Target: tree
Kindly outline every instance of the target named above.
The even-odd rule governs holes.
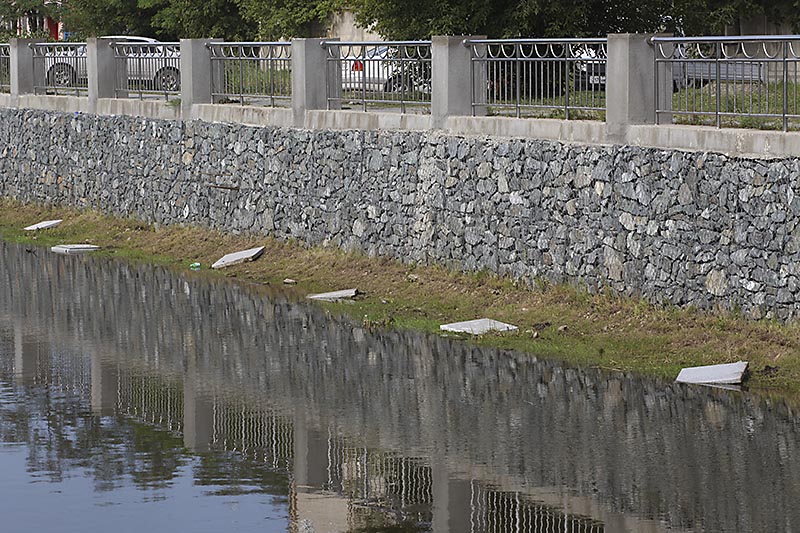
[[[164,37],[163,33],[153,27],[151,21],[156,12],[156,9],[140,8],[137,0],[69,0],[64,3],[63,15],[62,19],[67,30],[78,34],[82,38],[106,35],[138,35],[150,37]]]
[[[342,9],[344,5],[343,0],[236,0],[243,17],[254,24],[257,28],[259,37],[272,40],[282,38],[323,36],[325,32],[325,24],[331,15]]]
[[[373,28],[388,39],[419,39],[435,35],[483,34],[492,37],[577,37],[604,36],[609,33],[666,31],[686,35],[720,34],[727,26],[735,24],[740,17],[762,14],[797,25],[799,16],[793,0],[642,0],[635,2],[627,0],[501,0],[482,1],[473,0],[352,0],[351,5],[361,26]]]
[[[32,21],[37,21],[40,16],[47,16],[56,20],[59,18],[61,6],[57,3],[51,2],[44,0],[21,0],[9,1],[0,2],[0,36],[4,42],[9,37],[23,36],[27,37],[40,36],[45,38],[46,34],[45,28],[33,28],[32,35],[21,35],[22,28],[19,23],[27,17]],[[8,28],[4,31],[2,27]]]
[[[138,0],[139,9],[154,9],[154,14],[151,20],[152,25],[160,35],[168,35],[174,38],[222,38],[228,40],[250,40],[254,38],[257,32],[253,25],[243,18],[235,0],[205,0],[201,2],[194,0]]]

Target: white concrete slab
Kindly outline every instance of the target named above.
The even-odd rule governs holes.
[[[676,379],[676,382],[700,384],[740,384],[748,367],[748,363],[740,361],[736,363],[683,368]]]
[[[262,255],[265,248],[263,246],[232,253],[225,255],[214,263],[212,265],[212,269],[218,269],[238,264],[249,261],[253,261]]]
[[[61,218],[56,220],[51,220],[43,221],[33,225],[24,228],[25,231],[31,231],[47,229],[55,227],[59,225],[63,221]]]
[[[331,302],[346,299],[354,298],[358,293],[358,289],[346,289],[348,290],[343,290],[325,293],[316,294],[308,295],[307,298],[314,300],[329,301]]]
[[[469,333],[475,335],[480,335],[492,331],[509,331],[518,330],[517,326],[486,318],[462,322],[440,325],[440,329],[444,331],[462,333]]]
[[[85,253],[95,251],[101,248],[98,246],[86,244],[67,244],[65,245],[61,245],[53,246],[51,249],[52,252],[65,255],[71,255]]]

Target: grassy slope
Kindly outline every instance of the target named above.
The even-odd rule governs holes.
[[[768,321],[753,322],[737,316],[686,309],[655,307],[642,301],[613,295],[593,295],[566,285],[531,287],[485,273],[462,273],[435,266],[414,266],[383,258],[371,258],[327,248],[310,248],[256,236],[231,236],[204,229],[175,227],[157,229],[135,221],[115,219],[93,212],[24,205],[0,199],[0,238],[6,241],[43,246],[87,241],[101,246],[109,256],[186,268],[194,261],[209,265],[224,253],[258,245],[266,245],[265,255],[257,261],[229,268],[221,274],[279,286],[286,277],[297,280],[299,293],[355,287],[367,294],[354,304],[331,305],[372,325],[406,327],[434,332],[440,323],[486,316],[521,326],[519,332],[479,337],[474,343],[524,350],[541,357],[556,358],[583,364],[673,378],[682,366],[750,360],[752,373],[751,389],[793,395],[800,392],[800,325],[783,325]],[[57,228],[32,235],[19,228],[49,218],[65,218],[65,222]],[[765,366],[778,367],[777,371],[762,373]]]

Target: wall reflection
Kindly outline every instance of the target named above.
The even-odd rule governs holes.
[[[714,531],[789,531],[800,528],[800,465],[791,459],[798,453],[798,421],[791,407],[750,396],[565,367],[515,354],[477,348],[442,338],[397,331],[370,333],[321,309],[265,291],[178,275],[159,268],[125,265],[89,257],[35,256],[16,246],[0,244],[0,336],[8,347],[2,375],[20,387],[46,386],[86,400],[95,416],[122,415],[161,429],[197,454],[223,449],[271,474],[269,486],[284,488],[294,529],[343,530],[388,523],[440,531],[661,531],[667,528]],[[178,468],[179,459],[160,465]]]

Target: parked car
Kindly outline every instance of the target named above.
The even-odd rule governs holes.
[[[144,88],[162,92],[176,92],[180,90],[180,45],[176,43],[163,43],[151,38],[132,36],[111,36],[103,38],[112,39],[117,53],[122,53],[126,58],[125,64],[128,82],[135,81],[143,84]]]
[[[125,64],[127,80],[142,83],[145,90],[172,92],[180,90],[180,45],[172,43],[162,43],[152,38],[133,36],[107,36],[102,38],[112,40],[116,55],[126,58]],[[86,52],[86,44],[71,45],[67,43],[57,43],[43,47],[41,55],[44,59],[45,78],[49,87],[72,87],[87,79]]]
[[[399,60],[394,57],[396,50],[386,46],[376,46],[361,54],[352,54],[341,56],[342,91],[349,91],[365,90],[375,92],[407,92],[416,91],[429,93],[431,89],[431,69],[430,62]]]
[[[673,92],[688,87],[700,87],[717,80],[717,62],[710,59],[696,59],[690,60],[685,48],[681,46],[675,50],[672,63],[673,85]],[[757,60],[751,61],[742,57],[742,61],[719,61],[719,82],[737,82],[741,83],[766,82],[764,64]],[[579,63],[578,69],[575,75],[573,87],[577,90],[605,90],[606,78],[606,62],[588,58]]]

